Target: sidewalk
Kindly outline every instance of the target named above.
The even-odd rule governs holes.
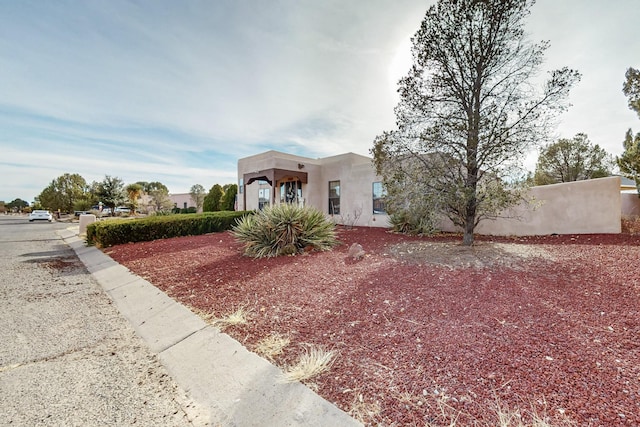
[[[208,324],[188,309],[170,298],[148,282],[134,275],[128,270],[94,247],[87,247],[84,241],[77,236],[77,227],[59,231],[60,236],[73,249],[89,271],[109,296],[123,316],[128,319],[137,333],[157,355],[172,377],[198,405],[201,410],[209,410],[209,419],[225,426],[361,426],[356,420],[300,383],[282,383],[279,379],[281,371],[270,363],[245,349],[240,343]]]

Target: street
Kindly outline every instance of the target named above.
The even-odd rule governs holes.
[[[26,215],[0,215],[0,372],[0,425],[24,426],[106,426],[135,425],[190,426],[189,409],[193,404],[167,373],[156,357],[136,334],[128,322],[121,316],[103,290],[57,233],[71,224],[41,221],[29,223]]]

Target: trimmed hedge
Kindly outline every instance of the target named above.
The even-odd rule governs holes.
[[[238,219],[248,214],[252,214],[252,211],[222,211],[185,215],[180,214],[172,215],[152,216],[138,219],[106,220],[92,223],[87,226],[86,244],[105,247],[132,242],[150,241],[160,239],[193,235],[198,235],[229,230],[235,225]]]

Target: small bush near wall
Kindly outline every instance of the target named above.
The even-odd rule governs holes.
[[[237,220],[252,212],[244,212],[224,211],[219,212],[189,215],[170,215],[154,216],[140,219],[124,220],[113,220],[94,222],[87,227],[87,244],[106,247],[124,243],[146,241],[175,237],[203,234],[228,230],[235,224]]]
[[[622,217],[622,233],[626,234],[635,235],[640,235],[640,215],[635,217]]]

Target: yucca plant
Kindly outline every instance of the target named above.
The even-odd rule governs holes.
[[[335,224],[328,220],[323,213],[312,207],[302,207],[292,204],[282,203],[267,207],[253,215],[243,216],[232,229],[233,235],[240,241],[244,243],[244,254],[256,258],[270,257],[282,255],[294,255],[310,249],[317,250],[328,250],[338,244],[335,234]]]

